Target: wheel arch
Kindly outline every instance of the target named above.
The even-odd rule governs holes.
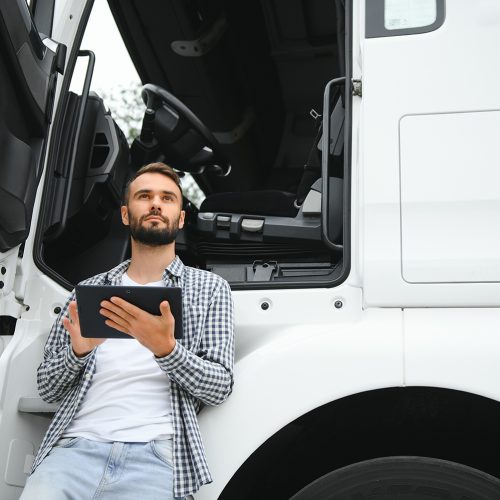
[[[195,498],[204,499],[216,498],[247,458],[268,439],[299,417],[319,407],[348,395],[383,388],[403,385],[403,369],[401,319],[397,312],[382,311],[370,314],[358,321],[335,325],[323,324],[314,324],[272,329],[266,337],[250,339],[245,349],[237,349],[239,356],[235,366],[235,389],[229,399],[220,408],[204,408],[199,417],[200,427],[207,454],[208,464],[214,478],[213,483],[201,489]],[[243,331],[238,331],[240,342]]]
[[[288,498],[306,485],[330,471],[365,460],[379,457],[401,455],[426,456],[461,463],[500,478],[500,473],[495,444],[500,438],[500,402],[486,397],[452,389],[433,387],[393,387],[363,392],[344,397],[311,410],[283,427],[251,454],[226,485],[218,500],[262,498]]]

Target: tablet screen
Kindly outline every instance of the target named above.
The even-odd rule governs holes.
[[[100,302],[107,300],[114,296],[119,297],[152,314],[160,315],[159,305],[164,299],[168,301],[175,320],[175,331],[174,335],[176,339],[182,338],[183,327],[182,314],[182,292],[180,287],[126,286],[84,285],[77,285],[75,290],[82,337],[91,338],[134,338],[126,334],[106,325],[106,318],[98,312],[101,308]]]

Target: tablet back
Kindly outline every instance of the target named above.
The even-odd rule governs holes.
[[[91,338],[134,338],[105,324],[106,318],[100,314],[101,302],[114,296],[119,297],[152,314],[160,315],[159,305],[164,299],[168,301],[175,320],[175,339],[182,339],[183,332],[182,309],[182,292],[180,287],[124,286],[89,285],[77,285],[75,289],[82,337]]]

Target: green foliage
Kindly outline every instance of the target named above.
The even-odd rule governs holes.
[[[189,200],[197,207],[199,208],[202,202],[205,198],[205,195],[191,175],[192,174],[186,173],[181,179],[181,184],[184,196]]]
[[[139,135],[142,125],[142,119],[146,108],[141,97],[141,83],[135,83],[128,86],[118,86],[106,91],[99,91],[98,93],[102,98],[106,106],[109,108],[114,119],[125,135],[129,144]]]

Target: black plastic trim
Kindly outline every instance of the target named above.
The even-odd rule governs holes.
[[[54,13],[55,7],[55,0],[37,0],[33,6],[33,19],[36,26],[39,32],[44,34],[50,37],[52,36],[53,20]]]
[[[329,187],[330,143],[330,99],[332,91],[335,87],[342,85],[346,88],[346,77],[341,77],[331,80],[326,86],[324,94],[323,113],[322,160],[322,192],[321,207],[322,237],[323,241],[327,247],[334,251],[343,251],[343,246],[335,243],[331,240],[328,233],[329,225]],[[346,130],[344,127],[344,135],[346,135]]]
[[[2,48],[10,67],[11,78],[19,81],[17,91],[22,95],[21,104],[25,112],[29,114],[32,122],[32,128],[36,130],[36,134],[42,136],[46,132],[47,123],[45,116],[45,77],[50,69],[44,65],[50,64],[49,57],[45,61],[44,56],[46,49],[35,27],[25,0],[16,0],[7,2],[0,2],[0,38],[3,44]],[[27,49],[28,59],[21,58],[22,48]],[[25,74],[27,70],[30,75]],[[33,74],[29,71],[33,69]]]
[[[16,205],[8,208],[20,211],[19,217],[25,224],[23,228],[10,233],[6,226],[0,238],[2,245],[1,251],[6,251],[24,243],[32,226],[33,206],[42,172],[47,145],[46,133],[50,112],[50,87],[56,83],[56,76],[51,69],[53,52],[45,47],[36,29],[29,9],[25,1],[2,2],[0,10],[0,25],[2,36],[6,80],[11,82],[16,95],[18,117],[12,119],[13,123],[18,120],[27,126],[27,134],[22,140],[13,129],[7,134],[18,140],[4,144],[4,156],[12,154],[19,167],[11,181],[23,177],[13,192],[8,189],[14,185],[6,179],[5,192],[17,200]],[[48,74],[50,72],[45,102],[45,114],[39,104],[32,89],[33,83],[46,83],[43,76]],[[19,50],[23,45],[28,47],[33,58],[22,64],[19,55]],[[31,159],[24,163],[19,147],[31,153]],[[36,76],[32,79],[24,73],[25,69],[32,69]],[[9,129],[10,118],[3,124]]]
[[[31,25],[28,37],[30,41],[35,54],[40,61],[42,61],[44,57],[45,51],[46,53],[46,48],[43,43],[39,32],[36,27],[32,18],[31,21]]]
[[[443,25],[445,20],[445,0],[436,0],[436,21],[430,25],[412,28],[389,30],[385,28],[384,14],[385,10],[385,0],[366,0],[365,7],[365,38],[372,38],[397,36],[419,34],[435,31]]]

